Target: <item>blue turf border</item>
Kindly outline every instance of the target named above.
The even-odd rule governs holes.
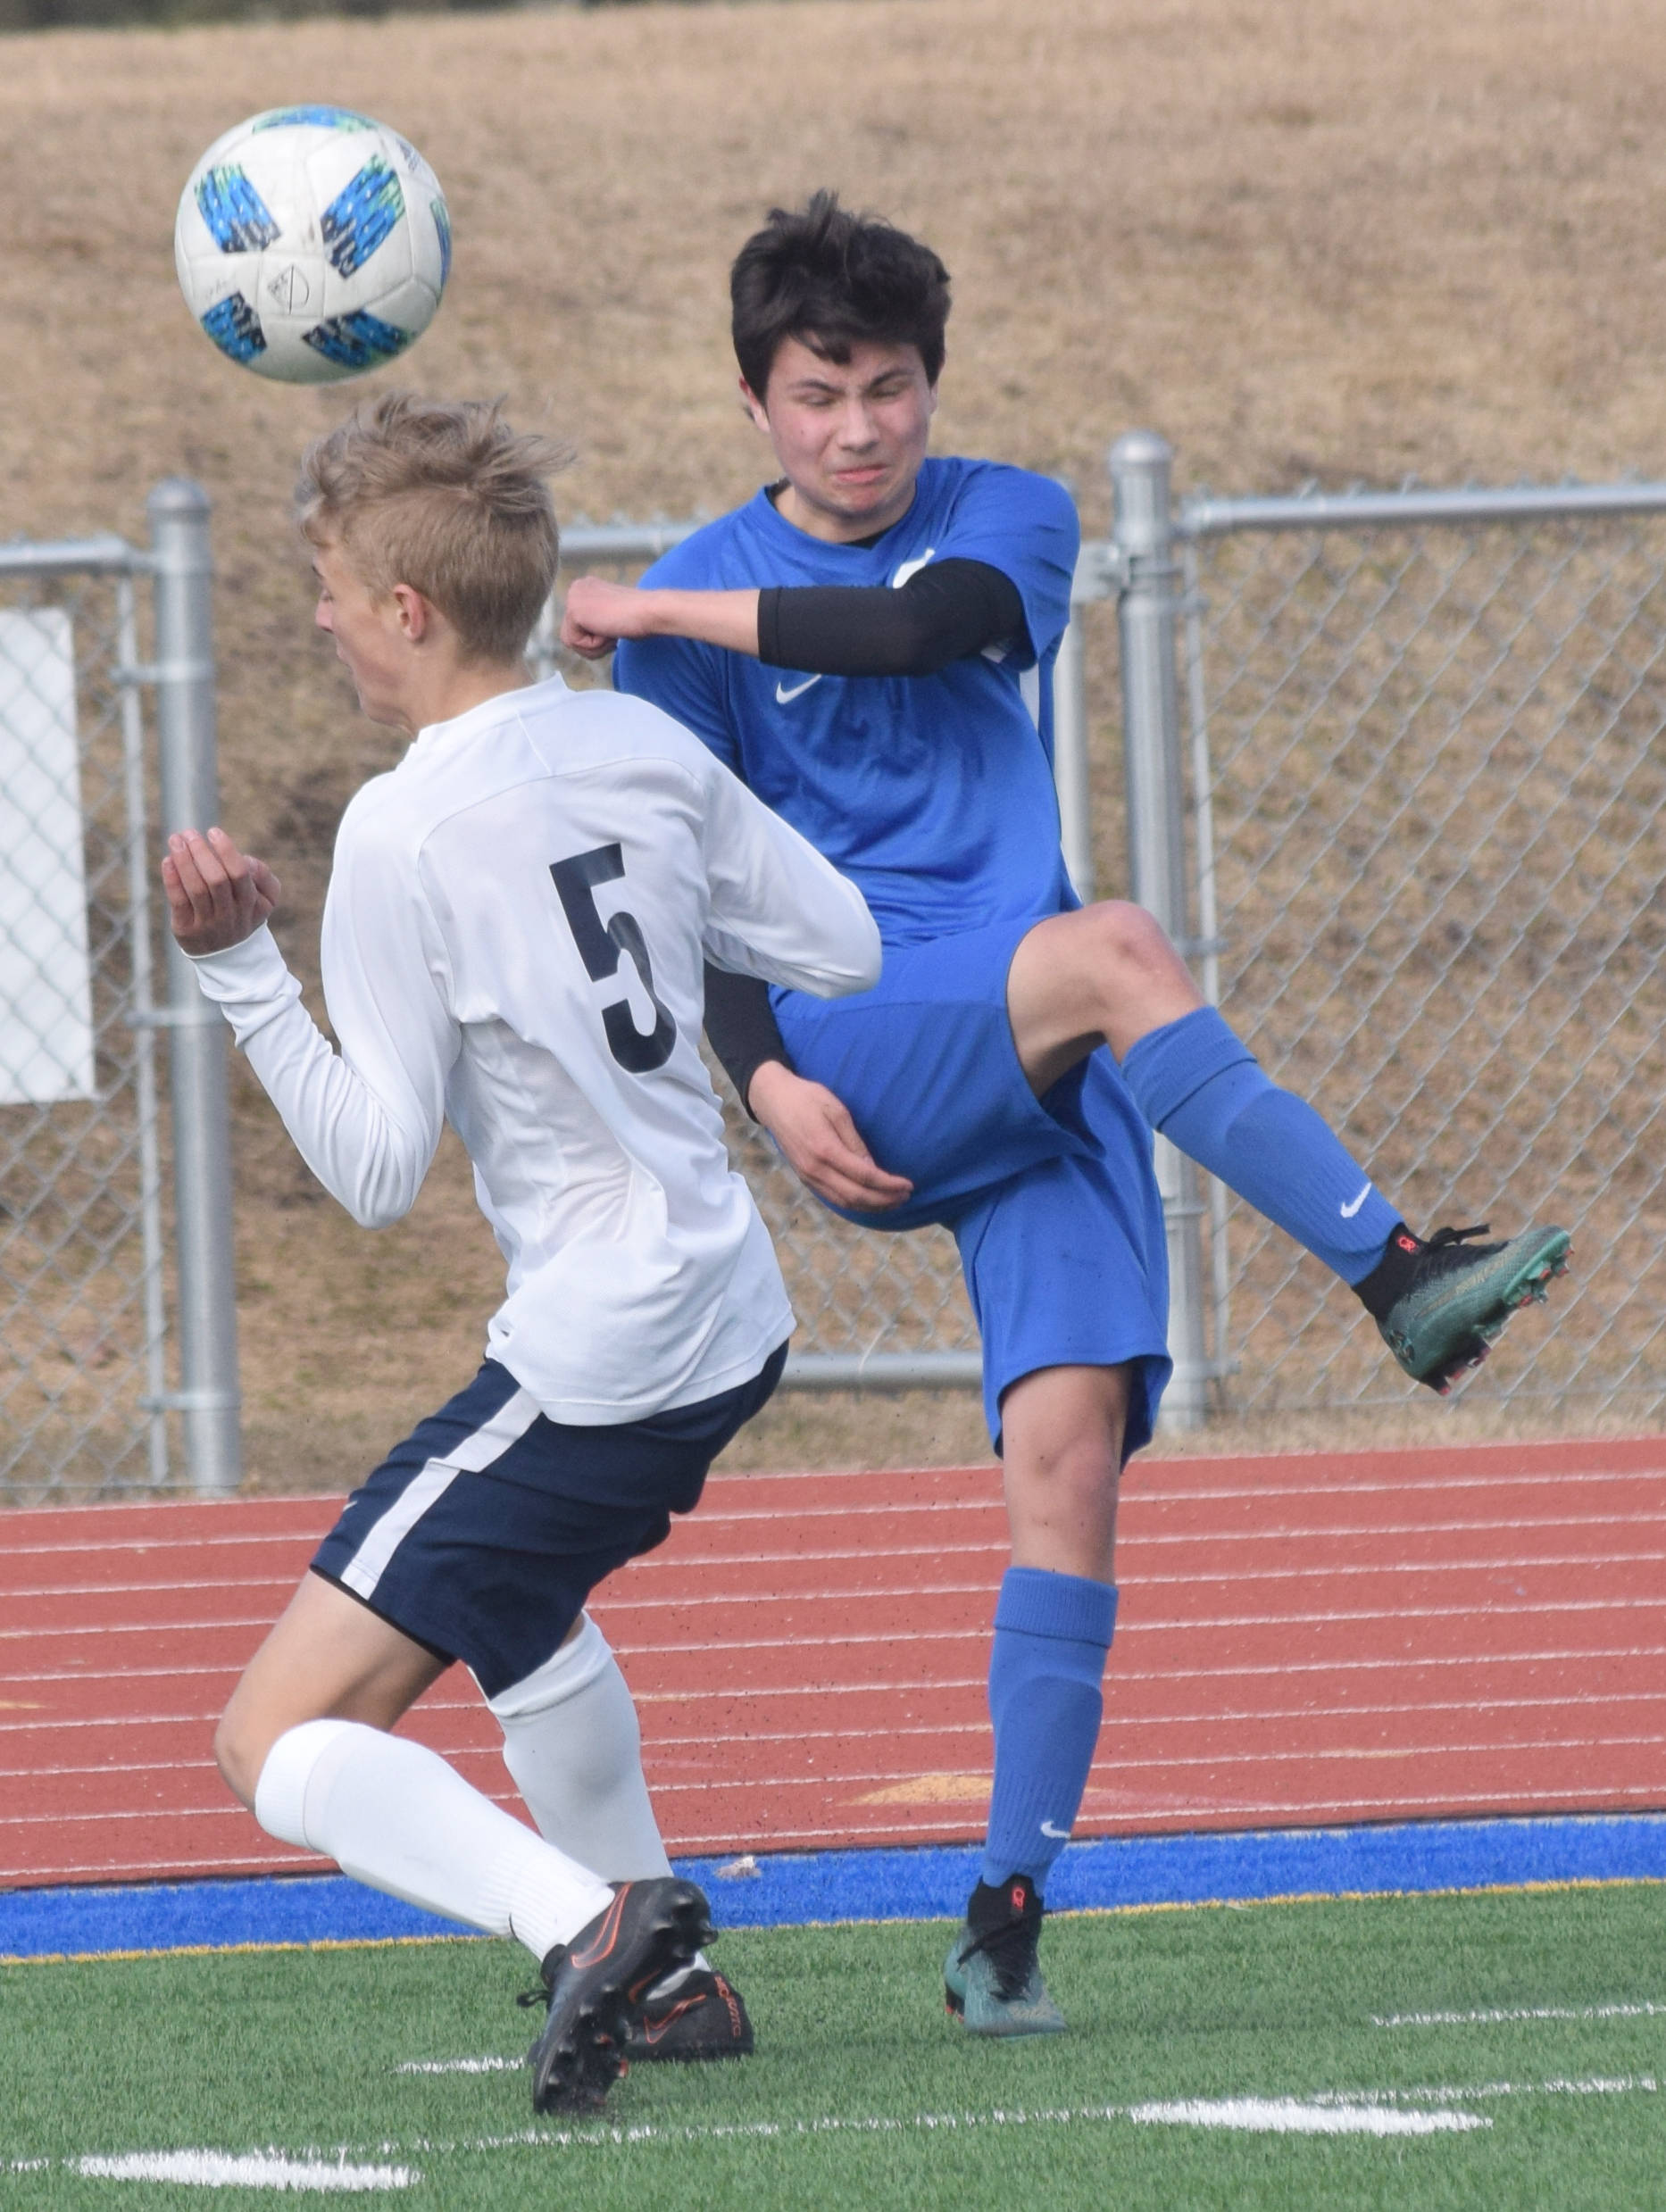
[[[1195,1904],[1384,1892],[1404,1893],[1608,1880],[1666,1880],[1666,1814],[1401,1824],[1379,1827],[1124,1837],[1081,1842],[1066,1848],[1047,1885],[1054,1910]],[[335,1875],[103,1888],[76,1887],[0,1892],[0,1959],[321,1942],[367,1942],[459,1934],[456,1925]],[[765,1927],[843,1921],[958,1917],[977,1874],[980,1850],[970,1845],[681,1860],[678,1870],[708,1888],[720,1926]]]

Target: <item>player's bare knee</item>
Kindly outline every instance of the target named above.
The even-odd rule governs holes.
[[[1092,933],[1092,956],[1095,974],[1107,995],[1123,995],[1131,981],[1149,985],[1185,972],[1180,956],[1156,919],[1142,908],[1126,900],[1102,901],[1082,911],[1081,920]]]
[[[220,1719],[213,1739],[213,1755],[218,1770],[230,1791],[247,1808],[253,1807],[262,1764],[269,1745],[260,1741],[239,1715],[235,1701]]]

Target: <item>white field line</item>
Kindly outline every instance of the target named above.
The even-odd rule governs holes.
[[[1566,2021],[1622,2018],[1651,2018],[1666,2017],[1666,2004],[1642,2002],[1613,2002],[1579,2007],[1529,2007],[1371,2016],[1371,2024],[1382,2028],[1417,2027],[1460,2025],[1489,2025],[1542,2020]]]
[[[287,2154],[299,2170],[324,2175],[352,2169],[347,2161],[378,2157],[436,2158],[522,2149],[605,2150],[651,2145],[672,2149],[725,2141],[789,2141],[833,2135],[936,2134],[1020,2127],[1052,2128],[1117,2121],[1224,2128],[1250,2132],[1397,2136],[1462,2133],[1492,2126],[1489,2116],[1449,2108],[1410,2109],[1366,2100],[1241,2097],[1054,2108],[1015,2108],[905,2116],[827,2116],[808,2119],[684,2125],[593,2124],[446,2140],[425,2139]],[[252,2156],[199,2151],[137,2154],[139,2158],[221,2159],[227,2166],[242,2164]],[[100,2170],[135,2166],[134,2158],[96,2160]],[[86,2171],[95,2163],[85,2158],[63,2162],[72,2171]],[[12,2170],[37,2170],[42,2161],[15,2161]],[[388,2174],[410,2169],[360,2167],[359,2171]],[[402,2186],[405,2183],[377,2181],[371,2187]],[[268,2182],[266,2186],[294,2187],[295,2183]],[[145,2178],[186,2178],[147,2174]],[[276,2158],[267,2151],[252,2158]]]
[[[1377,2105],[1321,2104],[1295,2099],[1244,2098],[1154,2102],[1129,2108],[1126,2117],[1137,2124],[1200,2127],[1253,2133],[1320,2135],[1423,2136],[1488,2128],[1494,2125],[1490,2117],[1457,2109],[1411,2110]]]
[[[150,2151],[109,2156],[86,2156],[62,2162],[68,2170],[85,2177],[119,2181],[164,2182],[213,2188],[265,2189],[287,2192],[367,2193],[406,2189],[423,2179],[420,2171],[408,2166],[358,2165],[265,2151],[235,2154],[204,2149]]]
[[[515,2072],[528,2065],[526,2054],[522,2052],[513,2056],[474,2056],[437,2060],[404,2062],[394,2069],[396,2074],[402,2075],[486,2075]]]

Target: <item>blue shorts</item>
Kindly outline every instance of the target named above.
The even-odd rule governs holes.
[[[842,1098],[879,1164],[913,1181],[912,1198],[894,1211],[846,1213],[858,1225],[888,1231],[940,1223],[954,1234],[982,1342],[985,1413],[998,1451],[1002,1393],[1025,1375],[1047,1366],[1134,1364],[1139,1371],[1124,1447],[1129,1454],[1148,1442],[1168,1376],[1166,1232],[1152,1162],[1152,1137],[1107,1050],[1097,1050],[1038,1101],[1019,1062],[1006,1006],[1007,975],[1018,945],[1037,919],[1034,916],[913,946],[887,946],[881,982],[870,993],[827,1002],[788,991],[772,993],[779,1024],[797,1070]]]
[[[672,1516],[694,1509],[712,1460],[772,1393],[787,1360],[784,1343],[751,1381],[696,1403],[614,1426],[575,1426],[549,1421],[500,1363],[487,1360],[472,1383],[397,1446],[351,1499],[312,1561],[312,1568],[446,1662],[462,1659],[489,1699],[525,1679],[556,1651],[594,1588],[612,1570],[665,1541]]]

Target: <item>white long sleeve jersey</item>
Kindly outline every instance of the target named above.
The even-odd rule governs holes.
[[[410,1210],[448,1118],[472,1157],[478,1197],[508,1265],[506,1298],[487,1328],[487,1349],[554,1420],[607,1426],[701,1400],[747,1379],[792,1329],[793,1317],[768,1233],[725,1151],[720,1107],[700,1056],[704,956],[722,967],[829,997],[870,987],[879,975],[880,940],[860,893],[679,725],[647,703],[607,692],[574,692],[558,678],[506,694],[420,734],[396,769],[362,786],[341,820],[321,933],[322,981],[338,1055],[313,1024],[269,930],[195,964],[312,1170],[363,1226],[386,1226]]]

